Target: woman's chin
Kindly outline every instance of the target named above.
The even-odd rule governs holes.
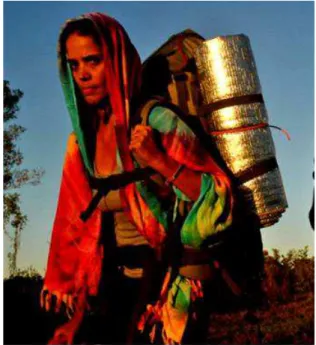
[[[84,99],[87,104],[91,106],[97,106],[102,100],[102,98],[94,96],[92,96],[88,95],[90,96],[85,96]]]

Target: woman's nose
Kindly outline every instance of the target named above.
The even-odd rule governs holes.
[[[84,66],[82,66],[79,71],[78,75],[79,75],[80,80],[89,80],[91,78],[91,74],[88,69]]]

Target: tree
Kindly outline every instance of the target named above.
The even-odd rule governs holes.
[[[4,158],[3,162],[4,166],[3,176],[4,202],[4,232],[9,237],[11,244],[11,252],[8,253],[10,275],[15,275],[17,268],[17,256],[20,245],[20,235],[27,222],[27,217],[22,211],[20,205],[20,194],[18,191],[21,187],[27,184],[38,185],[44,173],[43,169],[22,169],[21,165],[23,162],[23,155],[16,143],[21,134],[25,132],[26,128],[13,122],[17,119],[17,114],[19,110],[19,100],[23,97],[23,93],[20,89],[11,90],[9,81],[4,80],[4,128],[3,145]]]

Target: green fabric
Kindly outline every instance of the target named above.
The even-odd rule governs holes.
[[[183,200],[188,202],[192,202],[192,200],[188,197],[180,190],[177,187],[173,186],[173,189],[178,199]]]
[[[187,126],[178,116],[175,112],[168,108],[161,106],[157,105],[150,112],[148,120],[151,127],[157,129],[160,133],[167,134],[175,131],[175,135],[179,137],[188,137],[189,141],[194,135],[194,134],[190,127]]]
[[[165,230],[168,231],[168,227],[167,212],[166,210],[163,210],[161,204],[155,194],[150,191],[147,186],[144,182],[141,181],[136,183],[136,186],[138,191],[148,206],[155,217],[159,222],[161,224],[162,224]]]
[[[74,132],[75,132],[76,136],[84,164],[90,175],[93,176],[94,174],[93,166],[89,158],[84,137],[80,122],[79,110],[77,102],[77,98],[75,92],[75,88],[73,79],[71,69],[68,62],[66,62],[67,67],[67,71],[60,71],[61,81],[68,111],[70,115],[71,120]]]
[[[190,211],[186,217],[183,225],[181,229],[181,241],[183,245],[199,248],[207,237],[211,236],[217,232],[221,231],[228,227],[230,223],[229,219],[225,222],[217,222],[224,211],[225,205],[227,201],[227,191],[216,184],[212,175],[205,173],[201,175],[201,189],[199,197],[194,203]],[[193,140],[195,136],[193,132],[171,109],[160,106],[155,106],[151,111],[148,118],[150,126],[161,133],[166,134],[173,132],[176,137],[184,140]],[[187,202],[192,202],[184,193],[174,186],[172,186],[177,198],[176,209],[179,200],[183,200]],[[177,211],[175,208],[175,216]]]
[[[168,293],[168,303],[174,308],[181,312],[186,313],[188,312],[190,306],[191,286],[186,278],[184,278],[178,275],[173,283],[171,288]]]
[[[59,74],[65,98],[66,104],[70,117],[71,121],[76,137],[85,167],[91,176],[95,175],[94,174],[93,163],[88,154],[87,148],[83,132],[80,121],[80,114],[77,96],[76,93],[71,69],[69,64],[66,60],[66,56],[64,51],[62,51],[61,43],[59,38],[58,51],[58,56]],[[87,20],[89,18],[82,16],[78,16],[78,17],[68,20],[62,28],[60,34],[61,38],[62,33],[70,22],[78,21],[83,19]]]
[[[185,215],[185,220],[181,228],[180,233],[181,241],[183,245],[199,249],[205,240],[214,234],[227,228],[231,222],[231,216],[220,220],[220,216],[225,212],[225,206],[229,201],[226,186],[218,184],[212,175],[204,172],[201,176],[201,187],[200,194],[197,200],[193,202],[181,191],[173,185],[173,189],[176,195],[176,201],[174,207],[174,220],[178,216],[180,203],[184,201],[192,206],[189,212]],[[178,139],[181,138],[182,142],[193,140],[195,136],[191,129],[170,109],[157,106],[151,112],[149,116],[149,123],[151,127],[166,135],[172,132]],[[177,275],[173,282],[171,282],[171,287],[168,292],[167,303],[181,313],[188,314],[190,309],[190,305],[195,302],[191,301],[192,293],[192,279]],[[172,149],[177,150],[177,145],[173,143]]]
[[[207,174],[202,175],[201,191],[198,200],[194,203],[192,208],[186,218],[181,230],[181,242],[186,245],[196,248],[200,248],[204,240],[216,233],[225,229],[229,224],[216,222],[223,213],[226,201],[226,193],[223,193],[220,189],[216,187],[213,177]]]

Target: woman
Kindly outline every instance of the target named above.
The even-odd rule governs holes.
[[[189,320],[189,310],[202,295],[202,287],[199,277],[192,278],[183,271],[183,275],[177,275],[178,271],[171,268],[165,278],[159,298],[154,302],[155,291],[140,290],[143,274],[159,280],[153,270],[165,246],[167,236],[171,233],[170,208],[174,214],[174,218],[180,225],[176,230],[181,248],[186,247],[199,249],[209,236],[228,227],[232,220],[232,202],[229,180],[213,160],[202,148],[191,130],[169,109],[159,105],[152,107],[146,122],[141,124],[137,114],[140,84],[141,66],[139,57],[122,26],[112,18],[100,13],[90,13],[67,22],[61,33],[59,41],[59,63],[61,80],[74,131],[69,138],[63,172],[57,212],[54,223],[51,245],[41,301],[47,310],[53,307],[52,299],[56,299],[55,309],[59,310],[63,300],[69,311],[73,311],[69,322],[57,329],[51,343],[72,343],[87,310],[93,308],[92,297],[103,295],[105,317],[102,322],[103,342],[127,342],[129,324],[138,322],[138,329],[143,330],[147,325],[154,327],[150,337],[155,340],[156,321],[162,324],[162,340],[166,343],[181,342]],[[90,210],[88,217],[81,217],[96,191],[94,189],[96,178],[104,178],[110,175],[131,173],[139,166],[152,168],[157,174],[149,180],[130,183],[102,198],[95,209]],[[142,316],[134,310],[134,305],[129,295],[132,291],[141,293],[143,300],[139,305],[151,302]],[[156,282],[150,281],[153,287],[161,286]]]

